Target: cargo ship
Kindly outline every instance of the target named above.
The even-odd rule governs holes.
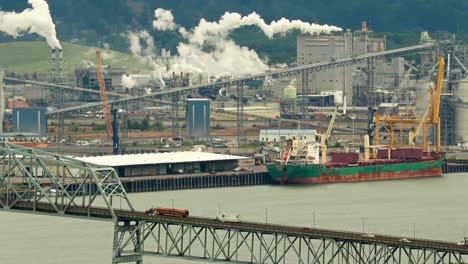
[[[333,126],[338,110],[338,105],[336,105],[327,130],[324,134],[315,135],[316,140],[312,142],[305,137],[299,135],[287,140],[284,150],[274,163],[266,166],[272,180],[284,184],[305,184],[366,181],[377,180],[399,179],[442,176],[442,167],[445,155],[441,152],[440,137],[440,102],[445,65],[443,56],[439,56],[439,67],[436,88],[428,86],[429,104],[423,115],[417,118],[415,109],[408,111],[408,105],[402,108],[406,110],[401,112],[396,99],[398,98],[398,90],[390,104],[386,103],[381,109],[370,109],[368,117],[368,129],[363,137],[363,153],[350,152],[344,144],[344,152],[331,152],[331,162],[328,162],[327,142],[330,137]],[[427,140],[431,131],[436,132],[436,141],[433,145]],[[388,139],[385,145],[380,143],[381,132]],[[419,133],[423,134],[419,139]]]
[[[330,183],[398,179],[442,176],[442,167],[444,156],[438,153],[425,153],[422,148],[402,148],[390,150],[390,159],[388,156],[389,151],[386,149],[380,149],[377,153],[377,157],[369,160],[360,160],[360,153],[347,153],[331,152],[331,161],[324,163],[316,162],[318,156],[310,155],[300,155],[295,147],[301,147],[300,140],[292,140],[288,142],[290,147],[285,151],[280,159],[276,161],[276,164],[267,164],[266,166],[271,177],[275,182],[283,184],[311,184]],[[316,149],[313,145],[312,149]],[[314,150],[313,153],[317,154]]]

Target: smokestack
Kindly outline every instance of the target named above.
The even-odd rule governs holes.
[[[55,49],[52,49],[51,60],[51,77],[52,81],[55,81],[56,77],[55,72],[56,74],[56,56]]]
[[[58,72],[59,70],[58,75],[59,80],[62,80],[63,76],[63,51],[61,48],[59,51]]]
[[[4,115],[5,103],[4,92],[3,83],[4,73],[3,69],[0,69],[0,132],[3,132],[3,123]]]

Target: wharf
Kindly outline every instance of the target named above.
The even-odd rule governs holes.
[[[169,190],[196,189],[201,188],[230,187],[239,186],[243,186],[266,185],[271,184],[271,179],[268,173],[264,171],[256,171],[252,172],[219,172],[214,174],[204,173],[172,175],[157,176],[135,177],[121,177],[120,179],[124,187],[128,193],[139,192],[145,192]]]
[[[462,159],[448,159],[444,162],[442,170],[443,170],[443,173],[464,173],[468,172],[468,159],[466,158]]]

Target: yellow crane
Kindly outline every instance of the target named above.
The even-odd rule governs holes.
[[[405,145],[403,138],[406,129],[414,129],[414,132],[409,134],[408,143],[410,146],[414,146],[414,138],[418,136],[422,131],[422,141],[421,146],[425,152],[428,150],[426,135],[426,128],[435,127],[437,132],[437,136],[436,151],[440,152],[441,149],[440,144],[440,116],[439,118],[441,99],[444,70],[444,60],[443,56],[439,56],[439,67],[435,92],[431,86],[429,89],[429,97],[430,99],[429,106],[420,119],[414,118],[401,118],[397,112],[391,116],[387,115],[382,116],[378,115],[374,116],[374,121],[377,127],[383,127],[389,134],[389,148],[395,146],[395,142],[399,138],[395,137],[395,132],[400,131],[400,138],[397,143],[401,146]],[[379,129],[376,129],[375,134],[375,144],[379,146]]]
[[[99,49],[96,50],[97,64],[97,76],[99,84],[101,98],[106,124],[107,129],[108,137],[112,137],[113,136],[113,132],[111,116],[109,104],[104,76],[102,65],[101,54]]]
[[[421,118],[420,122],[414,131],[410,131],[409,138],[409,144],[412,146],[414,146],[416,137],[418,137],[423,128],[423,126],[427,123],[429,114],[430,112],[430,105],[426,110]],[[423,144],[424,146],[425,142],[423,139]]]
[[[440,134],[440,117],[439,115],[441,98],[443,82],[444,68],[445,65],[443,56],[439,56],[439,66],[437,78],[437,82],[435,92],[435,96],[433,99],[433,105],[434,105],[432,113],[432,124],[437,126],[436,128],[437,134],[437,138],[436,149],[439,153],[441,151]]]
[[[335,108],[328,126],[327,129],[326,133],[320,136],[320,140],[322,153],[322,163],[326,163],[327,161],[327,147],[326,140],[330,137],[336,117],[338,112],[339,106],[337,103],[335,106]]]

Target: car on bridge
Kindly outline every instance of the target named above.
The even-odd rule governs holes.
[[[402,242],[409,243],[412,242],[406,238],[402,238],[398,240],[400,241],[398,242]]]
[[[216,215],[216,220],[223,222],[241,222],[241,216],[239,214],[235,215],[234,215],[227,213],[222,213],[217,216]]]
[[[468,237],[463,237],[465,238],[461,241],[457,243],[457,245],[462,246],[468,246]]]

